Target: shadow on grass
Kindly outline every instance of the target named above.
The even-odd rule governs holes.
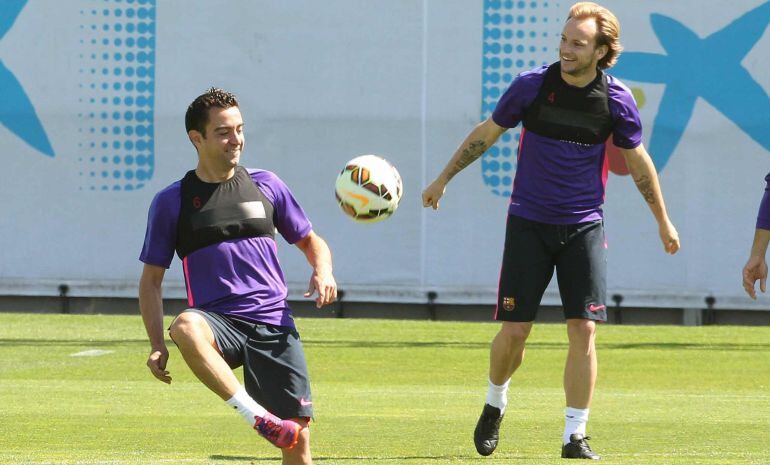
[[[145,339],[113,340],[99,339],[12,339],[0,339],[0,346],[89,346],[109,346],[136,345],[138,344],[147,345],[149,340]]]
[[[317,462],[332,460],[339,461],[359,461],[366,460],[389,461],[414,460],[427,460],[444,461],[460,459],[468,459],[472,457],[468,456],[389,456],[381,457],[371,456],[367,457],[363,456],[354,456],[350,457],[340,456],[330,457],[320,456],[314,456],[312,461]],[[218,455],[211,455],[208,459],[213,460],[242,462],[276,461],[276,457],[270,458],[242,456]]]
[[[303,340],[303,344],[307,347],[352,348],[413,348],[417,349],[425,348],[489,349],[491,341],[468,342],[458,341],[377,341],[335,340]],[[596,347],[600,350],[691,350],[714,351],[770,351],[770,343],[740,343],[646,342],[609,343],[598,342]],[[106,339],[17,339],[7,338],[0,340],[0,346],[16,347],[23,346],[94,346],[103,347],[133,345],[147,345],[147,339],[110,340]],[[527,349],[551,349],[566,350],[567,346],[566,342],[527,342]]]
[[[482,349],[490,348],[491,341],[475,342],[429,341],[347,341],[343,340],[335,341],[303,340],[304,345],[310,347],[378,348],[431,348],[436,347]],[[757,351],[770,350],[770,343],[691,343],[655,342],[625,343],[604,343],[598,342],[596,348],[606,350],[650,349],[663,350],[716,350]],[[568,345],[564,342],[527,342],[527,349],[566,349]]]

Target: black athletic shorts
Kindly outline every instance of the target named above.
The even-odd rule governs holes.
[[[309,377],[303,347],[296,329],[288,327],[253,323],[231,316],[189,308],[186,312],[194,312],[203,316],[211,327],[216,343],[229,366],[234,369],[243,365],[245,390],[256,402],[275,415],[281,418],[312,418],[313,414]]]
[[[517,322],[530,322],[534,320],[543,295],[552,277],[555,268],[565,317],[603,321],[607,320],[606,303],[606,244],[602,220],[575,224],[557,225],[537,222],[509,214],[507,225],[495,316],[495,320]]]

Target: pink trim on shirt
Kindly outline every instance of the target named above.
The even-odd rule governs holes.
[[[602,183],[604,191],[603,194],[603,201],[606,197],[606,187],[608,178],[609,166],[609,156],[606,149],[603,152],[603,158],[604,156],[602,171]]]
[[[182,261],[184,274],[187,294],[188,307],[194,307],[194,301],[190,281],[188,265],[188,258],[187,256],[182,259]]]

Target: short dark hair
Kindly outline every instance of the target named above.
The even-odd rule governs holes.
[[[210,87],[206,92],[199,96],[189,105],[185,115],[185,123],[186,131],[196,130],[205,136],[205,128],[208,121],[209,108],[216,107],[224,109],[239,106],[235,95],[220,88]]]

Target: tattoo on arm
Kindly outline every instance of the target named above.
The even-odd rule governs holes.
[[[452,168],[448,175],[449,180],[455,176],[455,175],[468,166],[482,155],[487,150],[486,143],[482,140],[477,140],[469,143],[467,148],[464,149],[460,158]]]
[[[643,175],[638,178],[634,179],[638,189],[648,204],[655,204],[655,198],[653,192],[652,180],[647,175]]]

